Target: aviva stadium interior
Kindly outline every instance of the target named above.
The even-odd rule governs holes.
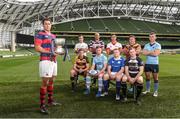
[[[110,34],[114,33],[117,34],[119,41],[123,44],[127,43],[127,38],[130,34],[134,34],[138,40],[142,45],[148,41],[148,34],[151,32],[156,32],[158,36],[158,41],[162,44],[164,48],[168,48],[173,46],[173,48],[180,48],[180,0],[0,0],[0,49],[9,49],[14,52],[16,48],[22,44],[25,44],[22,46],[33,46],[33,36],[37,31],[42,29],[41,20],[45,17],[49,16],[52,20],[53,25],[52,32],[56,34],[58,37],[62,37],[66,38],[67,44],[73,45],[78,42],[77,37],[79,34],[83,34],[87,42],[94,37],[94,32],[98,32],[101,34],[101,38],[106,42],[110,42],[109,41]]]

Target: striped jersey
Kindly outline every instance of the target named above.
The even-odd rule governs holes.
[[[88,57],[84,56],[82,57],[84,58],[80,58],[78,55],[75,59],[76,68],[79,69],[86,69],[87,68],[86,65],[90,63],[89,62]]]
[[[46,50],[51,52],[51,51],[55,49],[54,44],[53,46],[54,42],[54,41],[56,37],[55,35],[50,33],[51,34],[49,34],[44,31],[39,31],[41,32],[38,32],[35,36],[34,44],[37,45],[39,45]],[[45,60],[56,61],[56,56],[53,55],[49,53],[40,53],[40,61]]]
[[[128,58],[125,62],[125,66],[128,66],[130,76],[133,77],[137,77],[135,76],[139,73],[140,69],[139,71],[141,65],[142,67],[144,64],[141,58],[137,57],[134,59]]]
[[[96,47],[102,47],[100,48],[104,49],[104,42],[102,40],[94,41],[96,40],[91,40],[89,44],[89,48],[93,48],[96,49]],[[95,57],[96,56],[96,52],[92,52],[92,56]]]

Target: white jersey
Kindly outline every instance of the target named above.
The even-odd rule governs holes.
[[[112,44],[111,42],[107,44],[107,48],[109,48],[112,52],[112,50],[122,48],[122,47],[121,43],[117,42],[115,43],[117,44]]]
[[[88,45],[87,44],[83,42],[84,43],[77,43],[75,46],[75,50],[82,49],[88,49]],[[86,56],[86,53],[85,54]]]
[[[75,46],[75,50],[83,48],[83,49],[87,49],[88,47],[88,45],[87,44],[83,42],[84,43],[77,43]]]

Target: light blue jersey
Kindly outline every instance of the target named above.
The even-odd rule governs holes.
[[[152,44],[149,43],[145,45],[144,50],[150,51],[159,50],[157,49],[161,50],[161,45],[157,42],[156,42]],[[158,56],[154,56],[148,55],[146,57],[146,64],[159,64],[159,60]]]
[[[93,65],[95,65],[97,71],[98,70],[99,71],[103,69],[104,65],[104,63],[107,63],[107,57],[104,55],[102,54],[99,56],[96,55],[93,59]]]

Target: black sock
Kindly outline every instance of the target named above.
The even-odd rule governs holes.
[[[70,77],[72,88],[73,91],[75,87],[74,81],[76,79],[74,77]]]
[[[127,86],[126,82],[122,82],[121,84],[122,88],[123,96],[126,97],[127,97]]]
[[[136,87],[137,87],[137,91],[136,100],[139,98],[143,88],[143,84],[137,84]]]

